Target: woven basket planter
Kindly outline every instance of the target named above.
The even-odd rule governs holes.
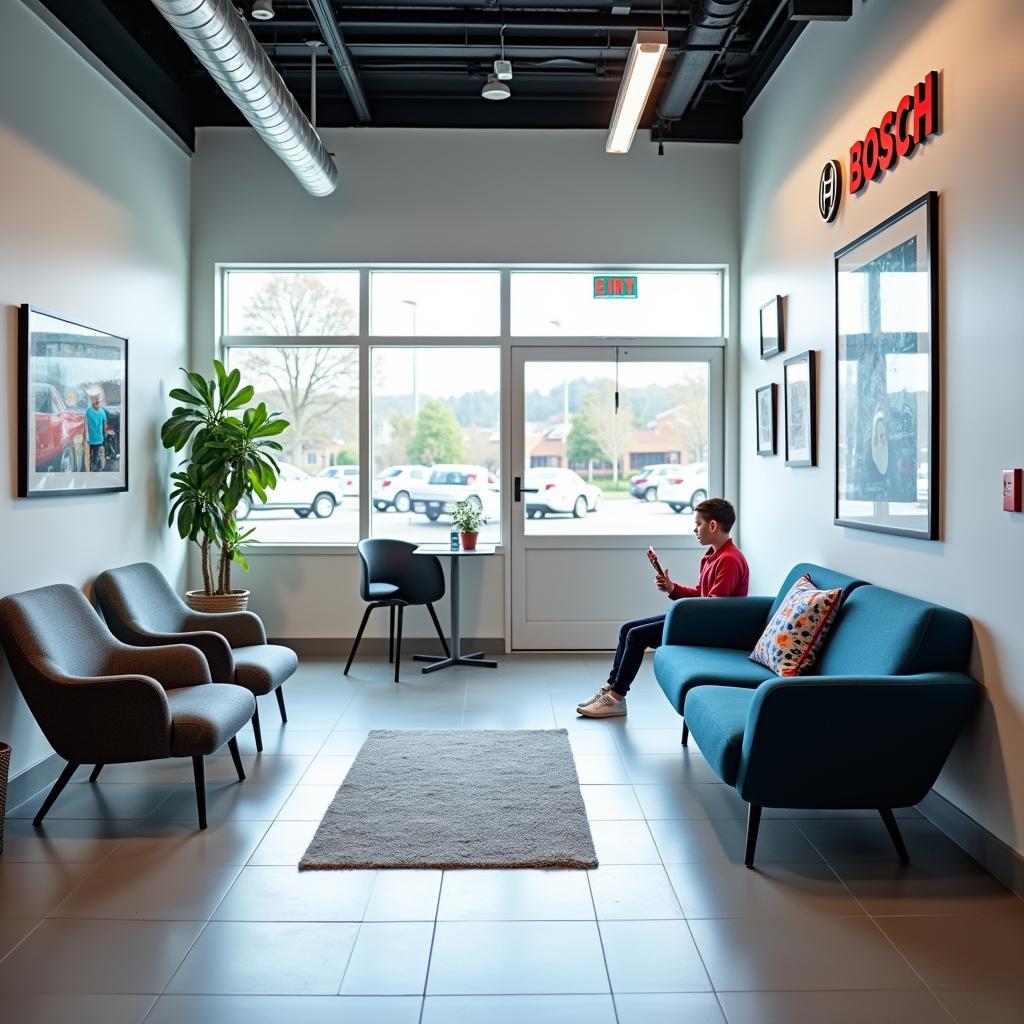
[[[193,610],[201,612],[225,612],[246,610],[250,592],[246,590],[235,590],[227,594],[217,595],[208,595],[203,591],[188,591],[185,595],[185,602]]]
[[[11,753],[11,746],[4,742],[0,742],[0,855],[4,851],[4,818],[6,810],[6,802]]]

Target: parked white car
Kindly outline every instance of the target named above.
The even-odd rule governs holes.
[[[708,464],[704,462],[678,466],[675,473],[660,478],[657,490],[657,500],[668,504],[674,512],[679,513],[688,508],[693,508],[708,497]]]
[[[478,465],[456,464],[436,464],[431,467],[427,480],[412,492],[412,511],[425,515],[434,522],[444,513],[451,512],[457,502],[464,501],[482,511],[489,520],[499,515],[499,484],[496,476],[484,467]]]
[[[329,478],[312,477],[296,467],[286,463],[279,463],[280,471],[276,488],[267,492],[267,502],[262,502],[254,495],[252,501],[244,496],[234,512],[237,520],[244,520],[253,512],[280,510],[292,510],[301,518],[306,518],[312,513],[318,518],[329,518],[341,500],[340,482]]]
[[[421,465],[398,465],[388,467],[376,474],[372,484],[372,498],[374,509],[382,512],[392,509],[400,513],[406,513],[410,511],[412,503],[412,494],[423,488],[430,475],[430,469]]]
[[[549,513],[570,513],[576,518],[582,518],[589,512],[597,512],[603,496],[601,489],[588,483],[575,472],[567,468],[553,467],[537,467],[526,470],[524,477],[524,488],[537,491],[525,495],[526,513],[529,518],[542,517]]]
[[[679,465],[662,463],[645,466],[639,473],[630,478],[630,495],[638,499],[651,502],[657,500],[657,489],[660,481],[679,469]]]
[[[336,481],[341,489],[335,492],[344,497],[350,497],[359,498],[359,489],[360,469],[358,465],[341,465],[328,467],[321,471],[320,478]]]

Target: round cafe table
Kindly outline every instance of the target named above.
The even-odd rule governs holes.
[[[414,655],[414,660],[432,662],[421,670],[428,673],[456,665],[480,666],[492,668],[497,668],[497,661],[484,659],[483,652],[464,653],[461,649],[460,610],[460,566],[463,560],[469,558],[486,557],[495,553],[495,545],[479,545],[473,550],[455,550],[437,545],[420,545],[413,554],[426,554],[450,558],[450,619],[451,623],[450,656]]]

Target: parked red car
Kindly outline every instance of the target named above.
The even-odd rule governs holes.
[[[52,384],[36,381],[32,383],[35,418],[35,472],[74,472],[84,469],[84,433],[85,415],[83,411],[69,410],[57,388]]]

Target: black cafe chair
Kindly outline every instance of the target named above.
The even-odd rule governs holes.
[[[410,606],[425,605],[430,615],[446,656],[451,656],[432,603],[445,595],[445,581],[440,559],[430,554],[413,555],[418,545],[403,541],[387,539],[364,539],[358,543],[357,548],[361,563],[360,596],[367,605],[343,673],[348,673],[371,612],[377,608],[388,607],[390,611],[389,660],[395,665],[394,681],[398,683],[404,608]]]

